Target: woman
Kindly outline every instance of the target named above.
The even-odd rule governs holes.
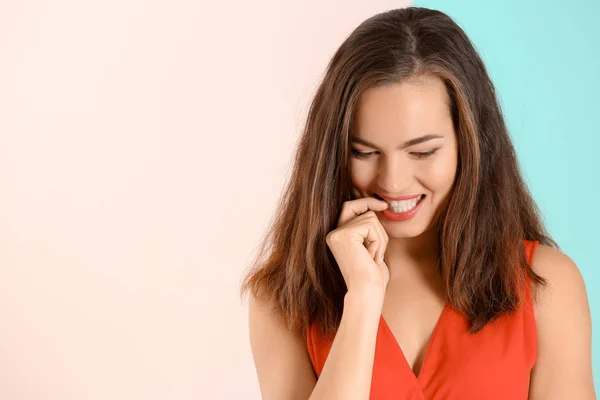
[[[490,79],[481,60],[465,33],[446,14],[421,7],[387,11],[366,20],[348,37],[335,54],[312,103],[291,176],[276,218],[251,272],[245,277],[241,293],[250,292],[250,340],[263,399],[595,399],[591,361],[591,320],[585,286],[576,264],[558,248],[545,230],[537,208],[521,176],[517,159]]]

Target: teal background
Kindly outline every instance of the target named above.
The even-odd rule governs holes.
[[[414,2],[415,6],[438,9],[449,15],[463,28],[478,50],[496,87],[509,129],[519,156],[523,172],[551,235],[558,243],[562,251],[571,257],[578,266],[585,280],[592,314],[592,355],[596,391],[600,390],[600,370],[599,333],[594,324],[600,320],[600,275],[597,251],[599,246],[600,208],[595,204],[600,198],[600,132],[598,119],[600,112],[600,0],[564,2],[535,0],[531,1],[503,0],[498,2],[467,0],[456,1],[424,0]]]

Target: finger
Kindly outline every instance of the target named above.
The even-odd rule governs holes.
[[[377,262],[376,258],[377,254],[377,243],[375,242],[371,242],[366,246],[369,253],[375,262]]]
[[[375,222],[371,219],[367,219],[356,223],[353,221],[349,230],[351,233],[351,240],[370,247],[373,246],[372,258],[377,262],[376,257],[382,246],[382,239],[380,234],[376,227]]]
[[[378,263],[381,264],[385,263],[385,249],[380,253]]]
[[[379,219],[375,214],[371,212],[367,212],[352,220],[349,224],[359,223],[363,223],[364,221],[368,221],[372,223],[378,234],[380,239],[376,257],[374,258],[377,263],[381,262],[385,253],[389,239],[389,237]]]
[[[387,268],[389,264],[389,260],[387,256],[388,255],[384,255],[382,263]]]
[[[370,210],[377,211],[385,210],[388,206],[387,202],[371,197],[366,197],[355,200],[347,201],[343,203],[338,222],[338,228],[344,225],[354,218]]]
[[[383,261],[389,240],[388,235],[383,226],[377,217],[378,216],[373,216],[374,220],[374,224],[381,238],[380,245],[378,249],[378,257],[377,262],[380,263]]]
[[[384,278],[384,281],[387,288],[390,278],[390,273],[389,268],[387,262],[387,260],[384,260],[383,262],[379,264],[379,267],[382,274]]]

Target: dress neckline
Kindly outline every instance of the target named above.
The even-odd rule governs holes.
[[[446,302],[441,312],[435,325],[425,350],[425,353],[421,367],[418,374],[415,374],[406,357],[397,339],[382,314],[380,319],[385,333],[390,340],[394,343],[394,348],[396,348],[402,361],[402,364],[414,379],[421,382],[427,374],[429,369],[429,365],[432,351],[437,345],[436,337],[439,335],[439,331],[443,328],[443,325],[449,310],[449,303]]]

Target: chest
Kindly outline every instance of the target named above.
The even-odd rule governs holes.
[[[375,353],[371,399],[410,399],[414,400],[435,399],[526,399],[531,370],[535,361],[535,333],[528,324],[522,323],[530,317],[517,313],[490,324],[476,334],[469,334],[467,321],[455,310],[445,304],[427,339],[423,340],[420,349],[418,344],[412,344],[399,335],[399,341],[394,334],[401,335],[402,327],[394,333],[393,328],[401,325],[388,326],[383,315],[380,321]],[[389,397],[392,392],[397,397]]]
[[[398,346],[399,354],[414,374],[418,377],[426,356],[428,347],[436,330],[444,321],[444,316],[446,307],[445,303],[441,297],[432,292],[416,291],[412,293],[408,291],[388,291],[388,293],[402,293],[387,295],[382,312],[382,323]]]
[[[413,321],[422,321],[421,329],[426,330],[423,319],[407,310],[395,307],[385,308],[380,318],[375,347],[370,400],[456,400],[485,399],[490,400],[527,399],[531,370],[536,360],[536,335],[533,311],[521,309],[490,324],[476,334],[469,333],[467,320],[451,306],[445,305],[433,330],[418,352],[418,344],[411,347],[411,342],[401,336],[405,330],[407,335],[419,339],[417,328],[406,328]],[[307,342],[312,364],[319,377],[332,344],[331,338],[322,337],[314,327],[309,330]],[[390,319],[390,327],[385,320],[385,315]],[[409,356],[404,355],[402,345]],[[402,340],[396,340],[395,333]]]

